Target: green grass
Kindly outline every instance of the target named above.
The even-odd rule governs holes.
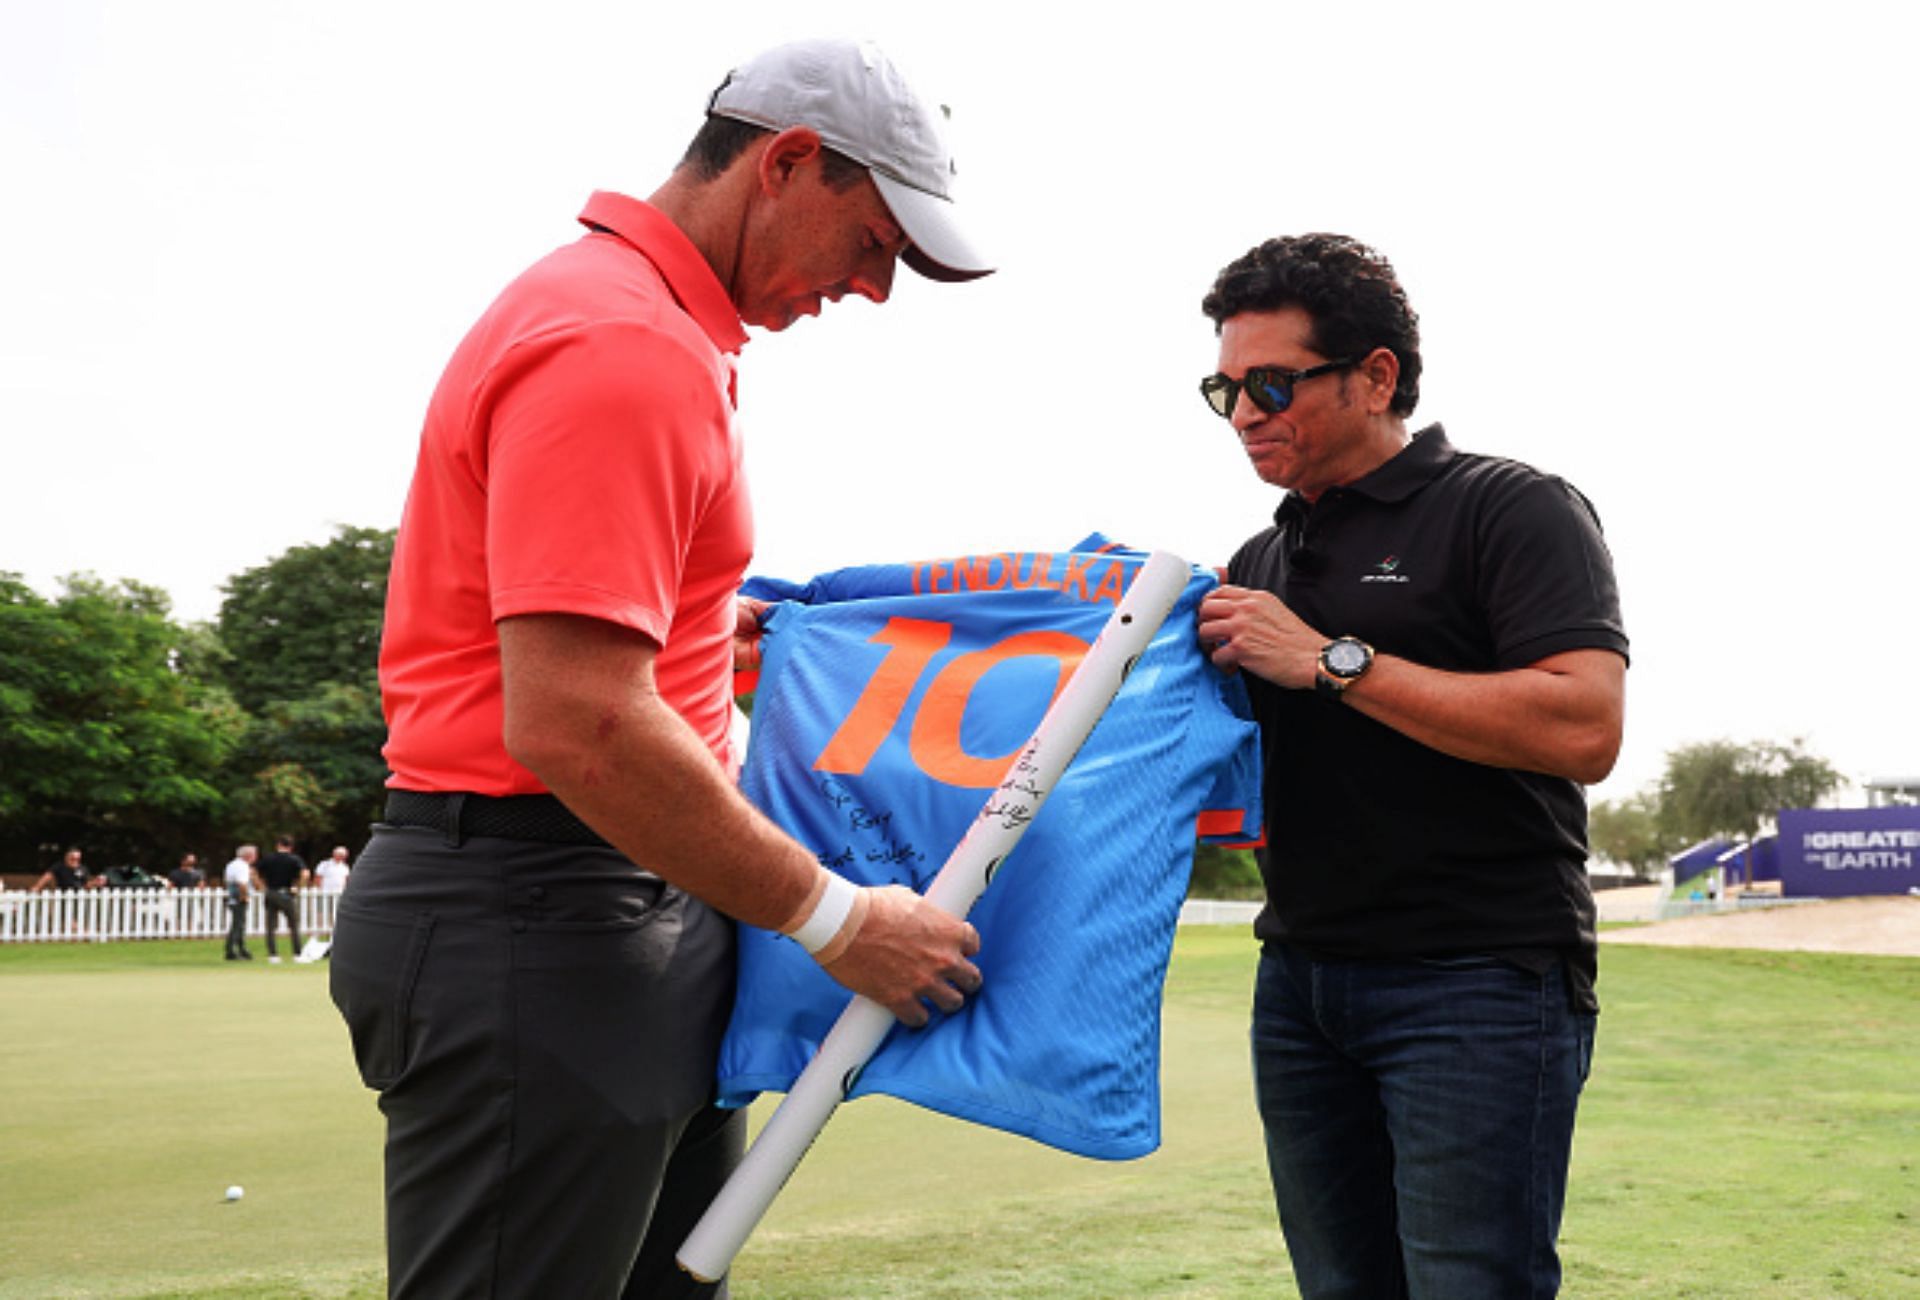
[[[254,963],[223,963],[219,939],[194,942],[0,946],[0,1077],[9,1081],[0,1123],[0,1296],[380,1296],[380,1129],[377,1112],[352,1071],[344,1031],[326,996],[325,966],[268,965],[257,941]],[[245,1199],[228,1205],[222,1195],[230,1183],[245,1187]]]
[[[381,1295],[379,1115],[354,1074],[321,967],[223,964],[216,941],[0,948],[0,1297],[371,1297]],[[1618,946],[1603,949],[1601,1042],[1579,1129],[1563,1248],[1569,1297],[1913,1297],[1920,1287],[1920,960]],[[1087,1161],[878,1098],[850,1105],[836,1118],[742,1255],[733,1290],[743,1300],[795,1297],[1247,1297],[1291,1294],[1285,1255],[1269,1204],[1247,1074],[1246,1017],[1255,949],[1242,928],[1183,932],[1170,981],[1164,1049],[1164,1147],[1152,1158],[1118,1165]],[[228,1183],[247,1187],[243,1202],[221,1202]]]

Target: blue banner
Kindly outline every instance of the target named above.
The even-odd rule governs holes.
[[[1905,806],[1863,809],[1784,809],[1779,816],[1778,848],[1780,877],[1784,895],[1829,897],[1903,894],[1920,885],[1920,807]]]

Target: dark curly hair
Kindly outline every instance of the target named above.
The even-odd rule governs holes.
[[[1315,233],[1270,239],[1229,264],[1220,273],[1200,306],[1219,330],[1228,319],[1245,312],[1273,311],[1288,307],[1301,307],[1313,321],[1312,347],[1327,358],[1364,355],[1381,346],[1393,351],[1399,363],[1399,379],[1390,409],[1402,417],[1411,415],[1418,402],[1421,365],[1418,318],[1387,259],[1356,239],[1336,234]]]

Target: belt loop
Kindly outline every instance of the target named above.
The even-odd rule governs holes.
[[[447,794],[445,803],[446,823],[444,830],[444,842],[448,847],[459,848],[463,841],[461,819],[466,796],[463,791]]]

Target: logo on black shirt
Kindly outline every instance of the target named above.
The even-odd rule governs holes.
[[[1409,577],[1397,572],[1401,562],[1399,557],[1390,554],[1374,566],[1376,572],[1366,574],[1360,579],[1364,583],[1409,583]]]

